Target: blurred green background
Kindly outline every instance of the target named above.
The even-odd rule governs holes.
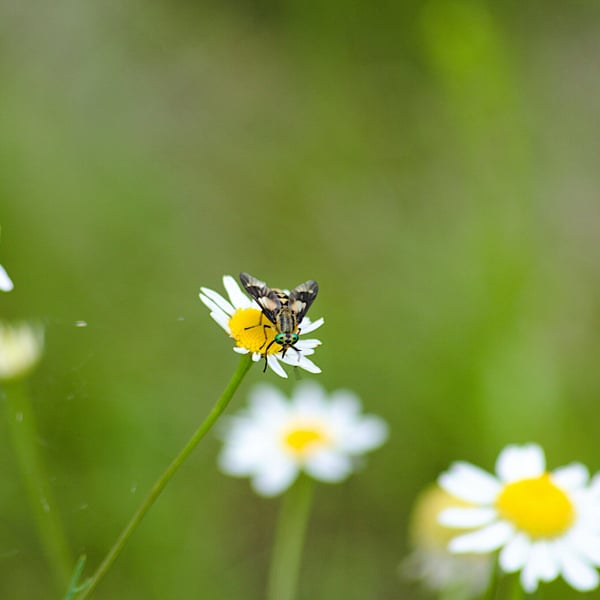
[[[417,586],[400,578],[397,565],[408,552],[407,519],[415,495],[455,459],[471,460],[489,469],[506,443],[536,441],[545,448],[551,468],[577,459],[599,470],[600,348],[600,118],[600,6],[593,0],[494,3],[475,0],[363,3],[270,0],[200,3],[182,0],[27,3],[0,3],[0,260],[15,281],[15,291],[0,298],[2,318],[36,318],[46,325],[47,353],[30,382],[40,432],[39,441],[74,554],[88,553],[88,574],[96,566],[150,486],[206,414],[238,361],[229,343],[196,296],[201,285],[222,291],[221,276],[247,271],[275,286],[290,287],[310,277],[319,281],[321,290],[310,316],[326,318],[315,362],[324,370],[318,380],[329,389],[356,389],[367,409],[390,422],[390,442],[369,457],[367,468],[339,486],[319,486],[308,532],[299,599],[361,600],[425,597]],[[254,496],[247,481],[227,478],[215,466],[219,443],[210,435],[176,476],[94,595],[97,599],[262,598],[278,502]],[[0,427],[1,484],[0,598],[57,599],[26,502],[4,421]],[[229,410],[241,407],[252,382],[268,380],[289,393],[295,383],[253,368]],[[547,586],[547,598],[576,597],[563,583]]]

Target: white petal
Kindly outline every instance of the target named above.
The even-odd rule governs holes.
[[[268,366],[278,375],[283,378],[287,378],[287,374],[280,364],[276,356],[277,355],[268,355],[267,360]]]
[[[287,352],[285,358],[281,358],[282,361],[293,366],[299,367],[311,373],[317,374],[321,373],[321,369],[314,363],[304,355],[300,354],[298,358],[297,353]]]
[[[599,577],[597,571],[588,564],[580,559],[574,553],[565,552],[561,558],[562,567],[561,571],[564,578],[573,588],[579,591],[587,591],[597,588],[599,581]]]
[[[233,277],[227,275],[223,277],[223,283],[232,304],[235,308],[241,308],[243,309],[253,307],[259,308],[240,288],[236,281]]]
[[[229,323],[230,319],[223,311],[219,310],[217,311],[211,311],[210,316],[223,328],[226,333],[231,334]]]
[[[219,306],[204,294],[201,292],[199,295],[200,300],[212,311],[221,310]]]
[[[310,354],[314,353],[314,349],[322,345],[321,341],[317,339],[312,338],[310,339],[301,339],[294,345],[304,354]]]
[[[502,550],[499,557],[499,564],[504,572],[511,573],[522,569],[526,562],[531,548],[531,544],[528,538],[523,533],[518,533],[510,540]]]
[[[273,496],[279,494],[289,487],[298,475],[298,469],[296,465],[289,460],[282,459],[276,459],[275,458],[260,472],[256,474],[252,480],[252,485],[256,492],[265,496]]]
[[[0,290],[5,291],[3,292],[8,292],[14,289],[14,285],[8,274],[4,268],[0,264]]]
[[[528,444],[523,446],[511,445],[507,446],[500,454],[496,463],[496,472],[500,479],[505,482],[509,482],[527,478],[531,478],[539,476],[543,474],[545,469],[545,458],[542,450],[537,444]]]
[[[304,318],[302,322],[299,327],[302,334],[306,334],[311,332],[319,328],[324,323],[324,319],[320,318],[313,322],[311,322],[309,318]]]
[[[328,482],[337,482],[342,480],[352,472],[352,462],[347,456],[331,451],[321,451],[309,457],[305,463],[304,468],[308,474],[317,479]]]
[[[292,401],[294,418],[301,421],[308,421],[320,423],[327,430],[331,430],[331,426],[329,414],[329,403],[324,389],[314,380],[305,380],[298,383],[292,395]]]
[[[359,427],[363,418],[361,415],[361,403],[359,397],[353,392],[349,390],[342,389],[334,391],[330,395],[329,409],[328,412],[333,428],[338,432],[341,438],[345,440],[349,435]]]
[[[243,443],[230,444],[224,447],[223,451],[219,454],[218,461],[220,469],[225,473],[230,475],[243,476],[251,475],[255,471],[257,462],[256,457],[253,453],[247,451],[249,447]]]
[[[249,350],[245,348],[236,346],[234,346],[233,349],[233,351],[238,353],[241,354],[248,354],[249,352]]]
[[[337,421],[346,424],[354,423],[360,414],[361,408],[361,402],[359,397],[353,392],[349,390],[341,389],[335,391],[330,394],[331,408],[331,416]]]
[[[278,359],[287,364],[294,366],[299,366],[302,357],[302,353],[294,349],[289,349],[286,353],[285,358],[280,351],[277,354]]]
[[[288,402],[286,398],[276,387],[266,383],[254,385],[249,394],[250,415],[253,420],[279,428],[281,421],[288,420],[290,410]]]
[[[488,508],[469,508],[457,507],[443,510],[439,515],[438,522],[442,525],[449,527],[466,528],[479,527],[483,525],[487,525],[497,517],[497,513],[494,509]]]
[[[206,296],[210,300],[215,304],[228,315],[232,315],[235,311],[235,308],[224,298],[216,292],[208,288],[201,287],[202,294],[200,296],[202,300],[202,295]],[[204,300],[202,301],[206,304]]]
[[[551,477],[555,484],[563,489],[570,490],[576,490],[586,486],[586,485],[589,480],[589,471],[582,463],[573,463],[572,464],[556,469],[551,473]]]
[[[290,357],[298,362],[301,358],[297,355],[299,350],[301,356],[308,356],[314,354],[315,350],[304,345],[298,345],[301,343],[299,342],[295,344],[294,355],[291,354],[291,352],[286,353],[286,357]]]
[[[388,437],[388,427],[386,422],[381,418],[371,415],[366,415],[355,422],[352,427],[348,429],[342,437],[341,442],[342,447],[348,452],[352,454],[360,454],[369,451],[382,445]]]
[[[292,401],[297,408],[306,413],[319,413],[320,415],[326,411],[328,407],[328,400],[324,388],[315,380],[303,380],[297,384],[293,392]]]
[[[439,485],[446,491],[457,498],[461,499],[477,504],[489,504],[493,502],[500,490],[500,484],[494,477],[485,471],[469,463],[463,462],[457,462],[450,466],[450,470],[442,474],[438,479]]]
[[[303,355],[301,358],[298,366],[304,370],[311,373],[318,374],[323,371],[313,362],[305,356]]]
[[[565,542],[577,549],[578,554],[589,562],[596,566],[600,566],[600,534],[591,532],[583,523],[583,526],[572,532],[567,537]]]
[[[554,579],[558,576],[560,569],[559,559],[553,551],[551,545],[548,541],[540,540],[532,544],[531,551],[525,569],[529,569],[535,577],[539,580],[548,582]]]
[[[479,553],[487,553],[496,550],[505,544],[511,537],[514,531],[512,526],[505,522],[498,522],[479,530],[458,536],[452,539],[448,546],[449,551],[455,553],[464,553],[468,552]]]
[[[222,308],[205,295],[201,293],[199,296],[200,300],[211,310],[210,314],[213,319],[229,333],[230,333],[229,326],[229,321],[230,315],[225,312]]]
[[[228,419],[225,423],[221,435],[225,443],[219,458],[219,464],[222,470],[229,474],[241,476],[250,475],[263,469],[265,465],[271,464],[274,456],[278,456],[278,448],[275,441],[268,431],[250,418],[235,416]]]
[[[538,586],[539,580],[535,571],[531,566],[531,562],[527,562],[521,572],[520,577],[521,584],[523,588],[528,594],[532,593],[536,591]]]
[[[279,407],[286,406],[288,403],[286,396],[279,390],[279,388],[269,383],[261,382],[254,385],[249,392],[249,401],[252,406],[259,406],[268,405],[268,410],[272,410],[273,407]]]

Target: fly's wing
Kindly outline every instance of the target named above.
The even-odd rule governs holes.
[[[262,281],[255,278],[247,273],[241,272],[239,278],[244,288],[250,296],[256,300],[266,317],[274,324],[276,324],[276,316],[282,305],[275,291],[271,289]]]
[[[312,280],[308,280],[294,288],[289,295],[289,305],[291,310],[296,314],[298,323],[300,323],[316,297],[318,292],[318,285],[316,281]]]

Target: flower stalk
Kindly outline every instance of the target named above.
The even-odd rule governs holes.
[[[518,576],[514,575],[510,578],[507,594],[507,600],[522,600],[527,597],[531,598],[535,596],[539,596],[540,592],[539,588],[532,594],[526,594],[523,587],[521,582]]]
[[[194,433],[186,444],[173,460],[156,482],[150,491],[119,536],[91,578],[84,584],[85,588],[78,600],[84,600],[90,597],[101,580],[110,568],[145,515],[152,506],[168,483],[193,450],[213,426],[228,405],[230,401],[252,364],[252,358],[250,354],[241,356],[237,368],[222,394],[213,407],[210,413]]]
[[[308,477],[302,474],[284,497],[281,505],[272,553],[269,577],[267,587],[267,600],[295,600],[302,552],[314,489],[314,482]]]
[[[69,580],[73,564],[67,540],[56,507],[48,480],[44,463],[38,449],[38,438],[33,409],[25,380],[17,379],[2,384],[2,389],[5,393],[5,403],[8,423],[18,464],[33,514],[40,540],[49,563],[57,586],[62,590]]]
[[[484,592],[481,600],[494,600],[498,597],[500,578],[500,570],[498,565],[494,564],[493,568],[491,570],[490,575],[490,579],[488,583],[487,587]],[[518,577],[514,577],[517,581],[518,581]]]

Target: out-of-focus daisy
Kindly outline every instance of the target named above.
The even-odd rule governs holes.
[[[450,527],[470,528],[470,532],[453,538],[449,544],[449,551],[457,553],[471,552],[484,553],[500,550],[499,563],[504,572],[519,572],[524,591],[531,592],[536,590],[540,581],[551,581],[561,575],[569,585],[580,592],[595,589],[599,583],[598,573],[594,567],[600,566],[600,496],[597,485],[589,485],[589,472],[582,464],[574,463],[550,472],[546,470],[544,452],[535,443],[522,446],[508,446],[500,454],[496,463],[496,477],[469,463],[458,462],[439,477],[439,484],[450,494],[473,505],[469,507],[445,509],[440,516],[440,523]]]
[[[0,381],[19,378],[30,371],[38,361],[43,351],[44,341],[43,331],[40,327],[25,323],[17,325],[10,325],[0,322]]]
[[[261,360],[265,349],[269,347],[266,358],[268,366],[280,376],[286,378],[287,374],[281,365],[280,361],[293,366],[298,366],[312,373],[320,373],[321,369],[308,358],[321,343],[318,339],[300,339],[294,345],[297,350],[291,349],[282,357],[282,347],[276,343],[270,344],[277,332],[274,327],[263,327],[268,323],[257,303],[243,292],[233,277],[226,275],[222,281],[230,299],[228,300],[213,290],[201,287],[200,300],[211,310],[210,315],[235,341],[234,351],[243,354],[251,353],[254,362]],[[298,327],[303,335],[312,332],[324,323],[323,317],[313,322],[305,316]]]
[[[13,283],[5,269],[0,264],[0,291],[8,292],[12,290],[14,287]]]
[[[443,526],[438,521],[439,513],[448,508],[472,506],[452,496],[435,484],[425,489],[416,499],[409,522],[409,539],[413,550],[409,557],[402,562],[401,569],[402,575],[409,579],[419,580],[429,590],[439,592],[443,590],[457,600],[475,598],[481,595],[490,582],[493,565],[492,555],[482,554],[466,554],[456,555],[449,552],[447,547],[449,542],[456,534],[456,529]]]
[[[370,415],[362,415],[360,401],[354,393],[344,390],[335,391],[328,396],[320,385],[314,382],[300,382],[294,391],[290,401],[274,387],[263,383],[251,391],[249,407],[226,421],[223,433],[224,447],[220,456],[220,465],[223,471],[234,476],[251,477],[253,487],[257,493],[267,496],[277,495],[289,487],[301,471],[320,481],[338,482],[344,479],[355,469],[358,457],[382,444],[387,436],[387,425],[381,418]]]

